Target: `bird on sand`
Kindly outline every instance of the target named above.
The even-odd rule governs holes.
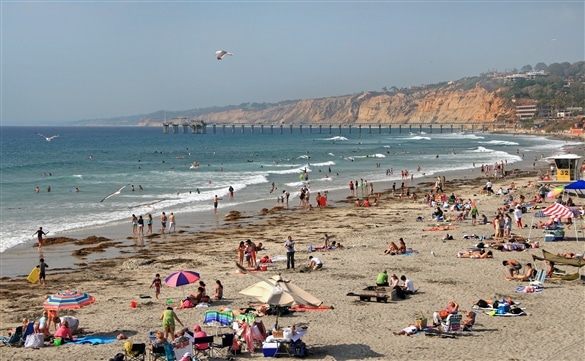
[[[100,202],[102,202],[107,199],[115,195],[117,195],[121,193],[121,191],[128,185],[126,185],[122,187],[115,192],[112,193],[103,198]]]
[[[222,60],[223,57],[228,56],[232,56],[233,54],[228,52],[224,50],[219,50],[221,51],[216,51],[215,53],[217,60]]]
[[[55,135],[48,137],[42,134],[37,132],[36,134],[44,138],[47,142],[51,142],[54,139],[58,137],[59,137],[59,135]]]

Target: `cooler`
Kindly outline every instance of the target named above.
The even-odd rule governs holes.
[[[274,342],[270,342],[266,343],[263,343],[262,350],[264,358],[265,357],[276,357],[276,356],[278,349],[278,343]]]
[[[555,235],[553,234],[545,234],[544,237],[544,241],[547,242],[551,242],[555,241]]]

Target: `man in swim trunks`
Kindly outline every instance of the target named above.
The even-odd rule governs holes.
[[[515,275],[519,275],[519,271],[522,267],[522,266],[517,260],[511,259],[510,260],[506,260],[502,261],[502,264],[507,267],[510,274],[510,277],[514,278]]]
[[[166,228],[167,222],[167,217],[165,213],[166,212],[162,212],[162,214],[160,218],[161,220],[161,232],[164,234]]]

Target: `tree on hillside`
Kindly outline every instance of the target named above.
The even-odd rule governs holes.
[[[534,66],[534,70],[537,71],[546,71],[548,67],[547,66],[545,63],[541,62],[539,62]]]
[[[532,71],[532,66],[529,64],[527,64],[522,67],[520,71],[522,72],[520,73],[527,73]]]

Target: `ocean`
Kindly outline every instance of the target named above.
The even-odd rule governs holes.
[[[0,127],[1,149],[0,176],[0,252],[31,240],[33,233],[41,226],[53,236],[67,232],[128,223],[130,234],[130,216],[152,214],[155,220],[153,228],[157,231],[160,212],[188,213],[213,212],[213,195],[220,196],[219,210],[226,205],[249,207],[258,202],[274,200],[285,190],[291,193],[290,206],[297,206],[300,187],[310,182],[311,193],[347,189],[348,182],[363,179],[373,183],[377,192],[376,183],[391,181],[401,182],[400,170],[407,169],[418,181],[424,177],[430,181],[448,171],[474,170],[477,177],[480,165],[504,162],[511,164],[521,161],[523,156],[529,160],[564,153],[563,149],[578,144],[539,136],[481,133],[438,133],[437,129],[413,132],[383,129],[381,135],[378,130],[338,129],[314,130],[285,128],[282,134],[275,128],[272,134],[265,128],[263,133],[256,129],[236,127],[235,132],[227,128],[225,133],[219,127],[214,134],[209,127],[206,134],[165,133],[161,127]],[[102,201],[106,196],[123,187],[120,193]],[[229,199],[229,186],[234,188],[234,199]],[[59,134],[49,142],[37,132],[49,137]],[[192,168],[193,161],[199,163],[198,168]]]

